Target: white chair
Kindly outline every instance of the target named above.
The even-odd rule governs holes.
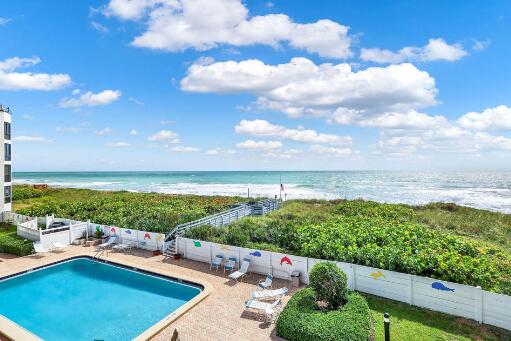
[[[284,287],[279,289],[273,290],[267,290],[253,291],[252,294],[251,298],[255,300],[258,300],[272,298],[280,298],[285,295],[286,295],[288,291],[288,287]]]
[[[220,267],[222,263],[224,258],[222,254],[217,254],[213,260],[210,265],[210,269],[213,269],[211,268],[215,267],[217,271]]]
[[[50,251],[43,246],[41,242],[33,242],[33,244],[34,250],[36,254],[40,254],[49,253]]]
[[[60,242],[53,242],[51,243],[52,247],[52,251],[64,251],[67,247],[68,246]]]
[[[271,303],[267,303],[256,300],[250,300],[245,302],[245,306],[247,309],[251,309],[255,310],[259,313],[264,312],[266,316],[266,321],[268,322],[272,322],[273,318],[275,315],[277,306],[282,303],[281,302],[280,298]]]
[[[229,275],[228,277],[237,281],[241,278],[241,279],[247,274],[250,263],[250,259],[248,258],[244,258],[241,266],[239,270],[230,274]]]
[[[117,243],[117,236],[113,235],[115,236],[110,236],[108,240],[104,243],[101,244],[96,247],[99,249],[107,249],[111,247],[115,244]]]
[[[125,242],[124,241],[120,243],[112,246],[112,250],[120,251],[124,252],[125,251],[131,251],[132,248],[134,243],[129,241]]]
[[[261,280],[258,285],[260,288],[264,289],[268,289],[272,287],[273,276],[271,274],[267,274],[267,276],[265,280]]]

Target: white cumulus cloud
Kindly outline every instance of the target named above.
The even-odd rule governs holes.
[[[17,142],[39,143],[48,143],[53,142],[53,139],[50,139],[39,136],[31,136],[25,135],[21,135],[19,136],[15,136],[13,140]]]
[[[450,44],[446,43],[441,37],[436,39],[429,39],[429,43],[422,47],[418,47],[408,46],[403,48],[396,52],[387,49],[373,48],[361,48],[360,58],[365,61],[369,61],[379,63],[393,63],[412,62],[416,61],[425,62],[442,60],[445,61],[455,61],[464,57],[469,54],[460,43]]]
[[[70,76],[66,74],[51,74],[43,73],[17,72],[16,70],[20,68],[33,66],[40,63],[40,57],[24,58],[15,57],[0,61],[0,90],[40,90],[47,91],[60,89],[70,84],[71,80]]]
[[[187,146],[176,146],[169,149],[172,150],[170,151],[181,153],[188,153],[199,152],[200,150],[199,148]]]
[[[130,145],[129,143],[120,141],[122,142],[109,142],[105,144],[106,147],[115,148],[122,148],[129,147]]]
[[[279,149],[283,146],[281,142],[279,141],[263,141],[245,140],[247,141],[241,142],[236,144],[236,147],[241,149],[256,150],[260,150],[265,151]]]
[[[460,117],[457,121],[459,125],[465,128],[483,131],[490,130],[511,130],[511,108],[504,105],[502,105],[492,108],[488,108],[479,113],[477,112],[470,112]]]
[[[347,26],[325,19],[310,23],[297,23],[285,14],[270,14],[250,17],[246,5],[240,0],[128,0],[111,0],[104,11],[107,16],[114,16],[124,20],[143,20],[147,26],[147,30],[133,40],[133,46],[170,51],[180,51],[191,48],[202,51],[222,45],[245,46],[258,44],[271,46],[276,48],[285,43],[295,48],[318,54],[324,57],[337,58],[346,58],[352,55],[350,48],[351,42]]]
[[[178,135],[178,134],[170,130],[162,130],[148,137],[148,141],[159,142],[164,142],[177,143],[179,142]]]
[[[80,95],[79,91],[73,90],[73,98],[64,98],[59,102],[59,106],[63,108],[74,108],[84,106],[98,106],[107,105],[112,103],[118,100],[121,96],[121,91],[117,90],[105,90],[98,93],[87,92]]]
[[[251,121],[247,120],[240,121],[239,124],[235,126],[235,132],[239,134],[243,134],[262,137],[276,137],[288,140],[300,142],[336,145],[350,145],[352,142],[352,138],[348,136],[342,136],[330,134],[319,133],[310,129],[290,129],[283,126],[271,124],[271,123],[265,120],[256,119]]]
[[[206,93],[246,93],[254,95],[259,106],[266,109],[284,112],[290,117],[305,116],[327,117],[340,112],[351,115],[349,121],[356,121],[366,119],[386,113],[404,113],[437,104],[435,81],[427,72],[421,71],[413,65],[408,63],[383,67],[372,67],[354,72],[349,64],[332,64],[328,63],[317,65],[307,58],[293,58],[288,64],[268,65],[259,60],[232,61],[194,64],[189,67],[186,77],[181,81],[181,87],[184,91]],[[332,122],[341,123],[339,115]]]
[[[352,150],[349,148],[343,148],[327,146],[319,145],[311,145],[310,150],[314,153],[321,154],[325,154],[336,157],[341,157],[348,156],[352,154]]]

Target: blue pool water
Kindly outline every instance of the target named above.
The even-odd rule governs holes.
[[[132,271],[84,258],[80,258],[5,280],[0,282],[0,313],[11,320],[45,340],[130,340],[174,311],[200,293],[200,288]]]

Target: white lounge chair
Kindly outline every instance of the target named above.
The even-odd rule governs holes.
[[[265,299],[272,298],[280,298],[285,295],[288,291],[288,287],[284,287],[279,289],[273,290],[265,290],[253,291],[252,294],[251,298],[255,300]]]
[[[256,300],[250,300],[245,302],[245,307],[248,309],[253,309],[257,311],[258,313],[263,312],[265,313],[267,322],[272,322],[272,320],[275,315],[276,309],[277,307],[281,302],[280,298],[271,303],[267,303]]]
[[[52,251],[64,251],[67,247],[68,246],[60,242],[53,242],[51,243],[52,247]]]
[[[34,250],[36,254],[40,254],[49,253],[50,251],[44,247],[41,243],[42,242],[33,242],[33,244]]]
[[[132,248],[134,243],[133,242],[125,241],[127,242],[122,242],[118,244],[116,244],[112,246],[112,250],[121,251],[131,251]]]
[[[260,288],[264,289],[268,289],[272,287],[273,276],[271,274],[267,274],[267,276],[265,280],[261,280],[258,285]]]
[[[241,278],[241,279],[247,274],[250,263],[250,259],[248,258],[244,258],[241,266],[239,270],[230,274],[228,277],[237,281]]]
[[[213,269],[211,268],[216,267],[217,272],[222,263],[224,258],[222,254],[217,254],[213,260],[210,265],[210,269]]]
[[[115,244],[117,243],[117,236],[110,236],[108,240],[104,243],[101,244],[96,247],[99,249],[107,249],[111,247]]]

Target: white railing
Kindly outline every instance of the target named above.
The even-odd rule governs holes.
[[[350,289],[374,295],[449,314],[473,319],[481,323],[485,323],[511,330],[511,296],[484,291],[481,288],[434,279],[343,262],[333,262],[345,273],[348,279],[348,285]],[[319,259],[303,257],[255,249],[250,249],[178,237],[177,242],[178,252],[186,258],[203,262],[210,263],[217,254],[222,254],[224,258],[235,257],[239,260],[249,256],[251,260],[249,271],[262,274],[272,273],[275,278],[289,279],[292,272],[296,271],[300,272],[300,279],[304,284],[309,284],[309,273],[314,264],[327,261]]]
[[[242,203],[231,209],[211,215],[186,223],[178,225],[170,232],[166,235],[163,250],[165,251],[171,245],[176,236],[182,236],[186,230],[202,225],[209,225],[213,227],[218,227],[225,226],[235,221],[247,216],[257,214],[265,214],[277,209],[281,206],[281,201],[270,199],[265,199],[254,203]]]

